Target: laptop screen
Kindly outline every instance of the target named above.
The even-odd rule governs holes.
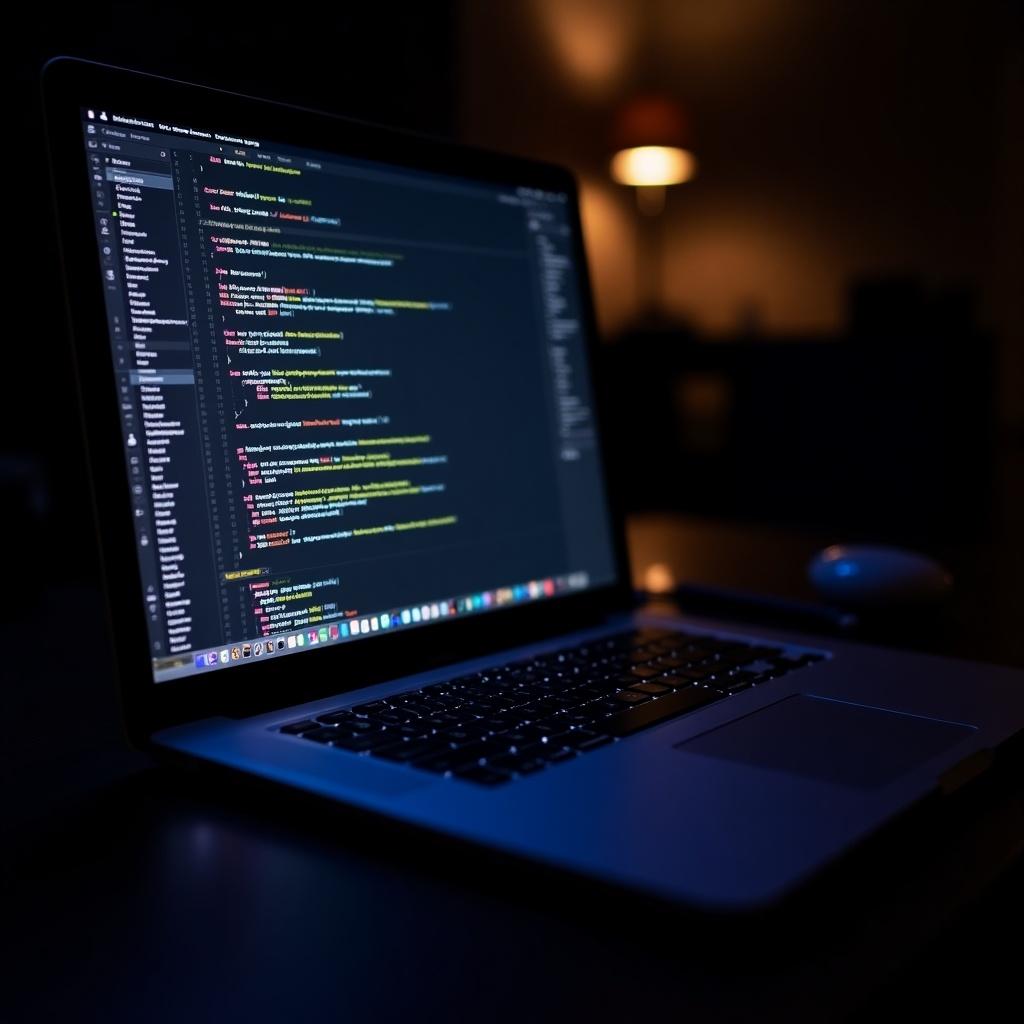
[[[242,136],[228,124],[170,124],[140,111],[81,108],[81,122],[94,214],[155,682],[238,667],[268,659],[565,595],[615,581],[612,535],[595,435],[571,197],[561,192],[440,175]]]

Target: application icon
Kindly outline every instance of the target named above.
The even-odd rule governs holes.
[[[319,641],[319,635],[317,630],[310,630],[307,634],[308,640],[311,645],[316,645]]]
[[[219,653],[219,660],[221,664],[227,664],[230,657],[230,653],[228,649],[222,649]]]
[[[231,648],[231,659],[236,661],[240,659],[241,655],[241,648],[236,646]]]
[[[277,639],[277,648],[279,651],[284,649],[286,642],[284,638]]]
[[[413,608],[411,611],[411,617],[414,622],[421,622],[421,610],[418,608]]]
[[[382,614],[379,618],[379,623],[381,628],[390,628],[390,616],[386,614]]]
[[[299,648],[305,646],[306,640],[306,634],[301,633],[296,636],[296,644]]]
[[[293,650],[296,646],[297,639],[295,635],[290,635],[287,639],[287,646]]]
[[[218,652],[214,651],[210,651],[206,656],[206,662],[208,666],[212,666],[218,664]]]
[[[339,625],[333,624],[329,626],[329,635],[332,640],[338,639],[340,635]]]
[[[253,652],[254,656],[259,657],[263,652],[263,646],[262,642],[254,642],[253,647]]]
[[[201,668],[206,667],[206,658],[205,654],[195,654],[195,668]]]
[[[319,639],[322,642],[326,642],[329,638],[329,632],[327,627],[320,627],[318,631]]]
[[[344,638],[349,636],[349,625],[346,623],[340,623],[339,628],[341,637]]]
[[[401,622],[404,624],[409,624],[411,620],[411,613],[409,609],[404,609],[401,613]]]
[[[247,643],[242,645],[242,655],[243,659],[251,656],[252,652],[252,648],[250,644]]]

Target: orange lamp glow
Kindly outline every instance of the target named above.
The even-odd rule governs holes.
[[[655,217],[665,205],[665,188],[691,180],[696,175],[697,163],[692,151],[692,132],[686,112],[672,99],[658,94],[635,97],[618,109],[612,133],[613,152],[610,168],[612,178],[620,184],[635,187],[638,208],[644,214]]]
[[[696,171],[696,161],[692,153],[682,147],[658,145],[642,145],[619,150],[613,157],[611,163],[611,173],[614,180],[621,184],[640,187],[653,186],[667,186],[683,183],[693,178]]]

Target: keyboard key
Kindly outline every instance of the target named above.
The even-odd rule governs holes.
[[[599,711],[592,711],[584,709],[584,710],[569,712],[564,716],[568,724],[573,727],[578,727],[588,725],[598,716],[603,712]]]
[[[398,725],[405,724],[414,716],[404,711],[395,711],[381,712],[375,716],[376,720],[391,725]]]
[[[360,715],[370,714],[375,712],[388,710],[388,706],[384,700],[379,700],[366,703],[356,706],[351,709],[355,714]]]
[[[445,750],[413,761],[414,765],[428,771],[445,774],[460,768],[477,764],[488,757],[499,756],[507,752],[507,748],[498,745],[478,743],[462,748]]]
[[[660,674],[660,670],[656,667],[640,665],[642,666],[635,666],[631,671],[631,675],[640,679],[647,679],[655,677]]]
[[[378,732],[385,727],[378,721],[371,719],[362,719],[353,717],[337,727],[347,733],[367,733]]]
[[[328,743],[339,735],[338,729],[332,727],[319,727],[310,731],[306,731],[302,734],[303,738],[307,739],[320,743]]]
[[[627,736],[642,729],[681,714],[692,711],[721,699],[722,695],[716,691],[698,687],[691,687],[653,701],[648,698],[649,703],[641,707],[624,711],[601,720],[601,729],[610,735],[620,737]]]
[[[550,736],[547,743],[553,748],[559,748],[572,746],[575,736],[571,731],[566,731]]]
[[[557,747],[553,747],[543,753],[542,757],[550,763],[558,763],[575,759],[577,752],[573,748]],[[550,747],[550,744],[544,745]]]
[[[712,668],[701,668],[683,669],[674,674],[688,680],[692,683],[700,682],[706,679],[714,673]]]
[[[615,699],[621,704],[629,704],[633,705],[642,703],[651,700],[649,696],[628,689],[622,691],[616,695]]]
[[[683,688],[694,684],[693,680],[678,675],[670,674],[671,675],[662,676],[657,679],[658,684],[675,689]]]
[[[431,731],[429,728],[425,728],[422,724],[414,724],[410,723],[399,727],[393,731],[404,738],[409,739],[415,739],[424,737],[430,735]]]
[[[539,740],[522,746],[521,746],[510,752],[526,758],[533,759],[539,758],[543,759],[551,744]]]
[[[750,688],[752,684],[752,679],[748,679],[735,682],[725,681],[715,687],[724,693],[733,694],[741,692],[746,689]]]
[[[420,702],[411,702],[401,705],[401,711],[408,712],[423,717],[428,717],[434,714],[441,707],[432,705],[428,706]]]
[[[488,767],[498,769],[502,771],[522,775],[532,774],[544,768],[546,763],[541,760],[523,757],[517,754],[505,754],[488,761]]]
[[[334,737],[330,742],[332,746],[359,753],[369,751],[378,746],[382,743],[382,733],[374,736],[356,735],[339,735],[336,729]]]
[[[420,740],[399,741],[378,749],[374,752],[376,756],[399,762],[409,762],[440,753],[450,747],[443,739],[432,738],[434,739]]]
[[[634,684],[630,689],[634,692],[638,692],[653,695],[661,695],[670,692],[670,687],[651,682]]]
[[[500,734],[500,739],[511,748],[518,748],[538,741],[550,732],[551,726],[535,726],[531,725]]]
[[[348,709],[343,709],[330,712],[317,716],[317,722],[327,725],[335,725],[357,719],[352,711]]]
[[[490,734],[486,731],[475,727],[459,727],[445,730],[439,734],[451,745],[462,745],[481,740],[485,738]]]
[[[297,735],[311,731],[319,727],[318,722],[313,720],[305,720],[303,721],[291,723],[280,728],[280,732],[290,735]]]
[[[447,712],[439,714],[427,720],[435,725],[432,726],[435,728],[456,727],[462,724],[462,717],[456,713]]]
[[[723,681],[729,685],[748,684],[756,677],[756,673],[748,671],[741,670],[726,677]]]

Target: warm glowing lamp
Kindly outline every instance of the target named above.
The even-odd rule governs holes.
[[[620,109],[616,118],[613,139],[615,151],[611,161],[611,175],[617,183],[636,187],[638,208],[644,213],[654,215],[663,210],[666,187],[691,180],[696,172],[696,161],[690,148],[691,135],[687,118],[679,106],[667,98],[659,96],[645,96],[633,99]]]

